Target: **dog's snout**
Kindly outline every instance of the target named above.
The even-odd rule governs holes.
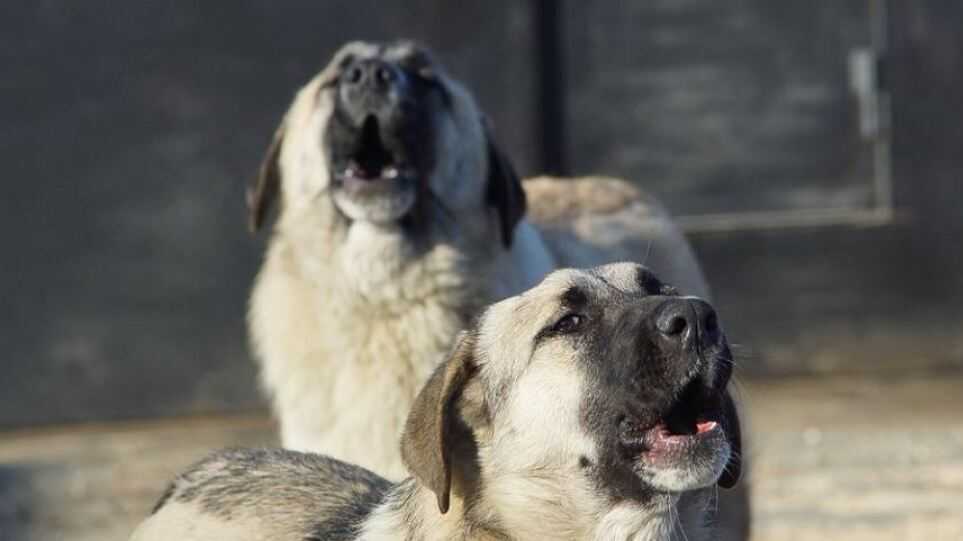
[[[389,63],[376,59],[363,59],[353,63],[345,69],[344,81],[345,85],[353,88],[383,92],[396,82],[399,77],[396,68]]]
[[[671,344],[678,344],[687,349],[697,346],[710,346],[718,342],[719,336],[719,328],[716,313],[710,304],[700,299],[690,298],[674,298],[664,302],[655,313],[655,327]]]
[[[377,58],[368,58],[355,61],[344,68],[340,80],[340,99],[344,110],[359,128],[369,115],[373,114],[382,118],[390,116],[396,111],[399,101],[405,90],[404,74],[397,65]]]

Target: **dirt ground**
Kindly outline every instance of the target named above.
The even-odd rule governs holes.
[[[963,374],[934,376],[906,376],[877,379],[846,377],[753,381],[743,382],[742,395],[749,413],[755,541],[962,540],[963,533]],[[213,448],[229,445],[270,445],[274,443],[273,425],[264,417],[219,417],[48,428],[0,433],[0,541],[109,541],[126,539],[134,524],[144,516],[172,475]]]

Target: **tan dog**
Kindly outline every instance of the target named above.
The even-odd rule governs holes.
[[[281,426],[282,443],[288,448],[327,453],[397,480],[405,473],[395,444],[417,391],[482,306],[529,288],[549,272],[563,266],[587,267],[615,260],[641,260],[689,294],[707,296],[706,284],[687,243],[659,205],[622,181],[611,179],[535,179],[522,184],[496,143],[469,91],[448,76],[426,51],[407,43],[388,45],[353,43],[341,48],[327,67],[299,91],[277,131],[250,199],[252,227],[262,226],[273,202],[280,198],[280,212],[250,303],[250,329],[254,350]]]
[[[731,355],[713,307],[698,297],[681,297],[641,265],[622,263],[584,271],[558,270],[533,289],[490,306],[460,339],[447,360],[433,373],[412,407],[402,441],[402,455],[414,477],[394,485],[365,470],[323,456],[286,451],[228,451],[215,454],[178,477],[133,538],[137,541],[382,540],[706,540],[713,532],[707,525],[715,484],[731,488],[739,478],[740,431],[738,417],[726,390],[732,367]]]

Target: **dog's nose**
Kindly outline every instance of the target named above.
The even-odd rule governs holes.
[[[684,349],[690,349],[694,347],[705,347],[715,345],[719,340],[720,332],[716,312],[709,303],[697,298],[671,298],[663,303],[655,312],[655,327],[670,344],[677,344]]]
[[[345,68],[340,78],[340,98],[345,112],[360,126],[370,114],[374,114],[383,120],[396,110],[406,87],[403,74],[396,65],[379,59],[369,58],[357,60]]]
[[[371,90],[379,92],[385,92],[399,80],[399,74],[392,64],[376,59],[361,59],[348,66],[344,72],[343,84],[350,88],[361,90]]]

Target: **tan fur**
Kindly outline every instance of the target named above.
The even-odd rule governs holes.
[[[163,513],[150,516],[132,533],[131,541],[158,541],[162,540],[175,541],[205,541],[221,539],[227,540],[262,539],[261,537],[251,537],[251,531],[263,531],[267,525],[255,517],[247,517],[242,521],[226,521],[221,517],[199,512],[195,506],[190,504],[170,503],[163,508]],[[295,539],[291,531],[285,537]],[[276,539],[284,539],[280,536]]]
[[[713,529],[706,526],[714,488],[712,479],[670,492],[656,492],[639,499],[613,498],[603,479],[581,465],[580,458],[597,465],[603,448],[615,442],[591,434],[581,419],[593,392],[584,368],[598,352],[581,347],[582,342],[560,337],[540,341],[537,336],[564,309],[563,292],[576,285],[595,301],[617,308],[627,295],[638,295],[638,264],[614,264],[587,272],[572,270],[555,271],[533,289],[489,307],[472,330],[459,335],[458,344],[420,392],[410,412],[402,446],[415,476],[393,486],[365,470],[316,455],[279,450],[227,450],[213,455],[180,474],[150,517],[135,532],[131,541],[297,541],[329,539],[365,541],[526,541],[547,540],[709,541]],[[729,453],[730,447],[719,447],[719,453]]]
[[[526,181],[530,216],[516,224],[510,248],[502,246],[498,218],[482,197],[491,164],[486,159],[487,136],[482,115],[468,91],[436,65],[433,72],[451,95],[451,107],[438,127],[437,162],[429,184],[448,209],[424,233],[428,252],[415,254],[403,228],[357,221],[339,227],[331,199],[325,192],[331,182],[322,153],[321,135],[332,110],[332,94],[324,85],[337,75],[335,61],[299,91],[280,128],[279,164],[281,211],[251,297],[249,320],[250,336],[262,379],[280,421],[282,442],[288,448],[326,453],[362,465],[395,480],[404,474],[396,443],[407,411],[421,385],[451,345],[452,339],[485,304],[525,290],[554,268],[592,266],[614,260],[641,260],[684,292],[708,298],[708,289],[687,241],[660,206],[624,180],[606,178],[556,179],[544,177]],[[378,54],[376,45],[353,43],[345,48],[360,54]]]
[[[554,267],[596,265],[615,258],[643,259],[649,253],[649,264],[688,291],[704,296],[707,289],[687,243],[661,210],[650,205],[639,192],[625,182],[612,179],[534,179],[525,183],[532,213],[550,223],[563,216],[551,205],[563,205],[566,221],[539,230],[523,220],[516,227],[510,250],[501,248],[493,219],[481,200],[486,174],[484,129],[479,111],[468,93],[455,81],[444,79],[455,102],[433,181],[454,215],[428,253],[416,256],[407,249],[402,229],[356,222],[345,232],[332,227],[333,213],[329,199],[320,194],[330,182],[321,153],[320,133],[331,110],[331,97],[320,88],[332,75],[330,66],[298,93],[282,125],[280,156],[282,211],[252,295],[250,317],[252,343],[281,423],[282,440],[286,447],[323,452],[359,463],[396,479],[403,472],[395,445],[405,414],[417,390],[450,345],[452,338],[484,304],[528,288]],[[577,194],[586,206],[581,208],[567,195]]]
[[[417,522],[420,527],[414,537],[411,531],[411,513],[399,512],[392,501],[380,506],[363,525],[357,541],[449,541],[453,540],[474,541],[540,541],[549,539],[563,541],[713,541],[712,530],[703,526],[707,502],[704,494],[668,497],[653,509],[627,504],[607,506],[600,502],[586,502],[586,510],[596,514],[596,523],[573,524],[571,515],[566,515],[564,508],[534,499],[518,498],[503,498],[496,504],[501,510],[513,505],[524,527],[507,535],[502,531],[492,530],[466,519],[463,502],[455,501],[449,514],[441,515],[433,511],[434,496],[421,488],[410,497],[411,507],[417,509]],[[496,517],[496,512],[487,503],[483,506],[472,510],[473,515]],[[471,525],[470,534],[466,535],[466,523]]]
[[[573,179],[566,182],[562,179],[550,177],[536,177],[526,181],[525,189],[529,199],[529,217],[538,224],[563,223],[585,216],[610,214],[627,209],[632,205],[643,201],[643,196],[637,188],[620,179],[604,177],[593,177]]]

